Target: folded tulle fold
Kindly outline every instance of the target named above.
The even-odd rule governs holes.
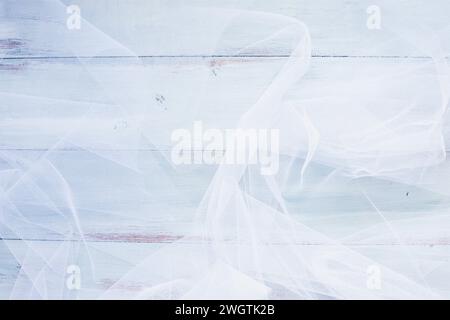
[[[323,63],[323,57],[313,56],[314,42],[307,25],[293,18],[263,12],[210,9],[184,10],[185,23],[207,23],[214,37],[205,44],[207,56],[219,56],[225,46],[234,58],[261,52],[267,44],[289,44],[290,52],[281,56],[282,64],[259,91],[259,96],[231,119],[236,130],[276,130],[279,135],[278,149],[271,150],[278,158],[276,175],[263,175],[258,165],[221,163],[207,174],[199,173],[205,166],[194,172],[190,187],[201,195],[188,201],[180,191],[186,182],[161,149],[150,155],[139,148],[159,149],[159,136],[148,134],[144,114],[149,100],[154,100],[143,81],[119,91],[120,83],[89,63],[81,62],[113,102],[111,107],[92,105],[74,128],[60,137],[61,141],[95,156],[117,169],[116,173],[103,172],[108,179],[117,174],[114,183],[138,185],[143,197],[132,197],[134,204],[157,206],[169,201],[187,207],[193,202],[194,215],[171,218],[170,223],[189,220],[183,234],[168,243],[163,243],[94,296],[98,298],[177,299],[264,299],[293,298],[298,299],[449,298],[450,287],[438,279],[448,276],[449,253],[443,248],[425,252],[431,238],[447,243],[450,173],[446,160],[446,135],[450,82],[447,60],[440,46],[440,39],[449,34],[447,29],[432,33],[401,19],[385,26],[400,47],[404,43],[426,54],[421,58],[386,58],[387,65],[378,57],[349,57],[355,64],[334,64],[318,82],[316,66]],[[108,225],[109,212],[88,192],[79,188],[78,198],[71,189],[81,178],[75,172],[68,181],[60,170],[74,153],[66,153],[62,159],[52,156],[59,143],[53,149],[24,160],[14,153],[0,152],[5,167],[0,220],[3,226],[0,236],[10,235],[23,240],[23,248],[3,240],[22,268],[10,296],[19,297],[32,287],[33,296],[65,298],[66,266],[81,251],[87,251],[87,272],[97,284],[95,263],[91,262],[89,238],[96,234],[78,211],[101,213],[102,224]],[[130,127],[129,133],[119,136],[108,135],[107,126],[96,128],[98,135],[82,132],[90,114],[102,108],[107,116],[129,119],[114,129]],[[146,67],[141,58],[87,22],[85,32],[91,32],[109,48],[121,48],[139,70],[127,80],[146,80]],[[31,231],[37,234],[51,234],[61,245],[45,249],[27,236]],[[185,124],[192,115],[199,116],[206,108],[201,97],[195,101],[200,106],[196,114],[191,110],[182,110],[177,121]],[[123,219],[132,210],[110,195],[107,200],[117,205]],[[179,192],[174,197],[159,198],[155,195],[163,187]],[[153,20],[166,23],[181,17],[178,11]],[[106,191],[109,181],[100,182],[92,178],[89,182]],[[155,212],[145,209],[145,219],[159,221]],[[414,205],[404,202],[411,192],[418,195]],[[214,77],[204,76],[205,89],[214,85]],[[255,31],[244,37],[239,36],[262,25],[270,32]],[[169,132],[173,122],[159,121]],[[246,83],[238,90],[245,91],[255,84]],[[101,168],[97,167],[88,172],[103,173]],[[75,171],[89,170],[81,164]]]

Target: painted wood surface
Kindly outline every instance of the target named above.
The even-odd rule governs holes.
[[[112,0],[102,0],[96,1],[80,0],[75,3],[83,10],[82,15],[85,25],[79,30],[73,31],[67,29],[66,24],[67,19],[66,6],[74,2],[66,0],[62,1],[45,0],[37,1],[20,1],[8,0],[2,2],[0,9],[2,28],[2,43],[0,53],[8,57],[24,57],[99,56],[110,55],[114,56],[209,55],[232,55],[239,54],[235,49],[271,33],[275,27],[270,23],[260,24],[249,30],[224,30],[229,21],[217,21],[213,28],[187,10],[207,10],[210,15],[219,10],[246,10],[266,13],[268,23],[272,14],[290,17],[301,20],[308,25],[313,41],[313,54],[320,56],[376,55],[397,56],[421,56],[425,54],[391,40],[392,36],[389,30],[370,30],[366,27],[367,17],[366,10],[374,1],[346,0],[333,1],[323,0],[288,0],[280,1],[226,0],[214,1],[198,0],[186,2],[181,0],[159,1],[132,0],[128,1]],[[430,25],[437,29],[447,26],[449,1],[443,0],[428,1],[424,0],[411,0],[406,3],[401,1],[397,4],[404,14],[400,17],[392,12],[395,5],[390,1],[377,1],[377,5],[383,10],[382,16],[387,26],[391,20],[406,19]],[[285,55],[291,53],[284,40],[276,42],[266,42],[255,51],[249,50],[246,55]],[[220,34],[223,39],[218,51],[211,51],[212,43]],[[443,41],[443,49],[450,55],[450,42]],[[381,49],[373,43],[383,44]]]
[[[194,120],[201,119],[210,126],[232,127],[238,117],[254,103],[282,66],[291,49],[284,41],[269,41],[244,51],[238,49],[271,32],[275,26],[268,25],[245,31],[232,29],[222,34],[225,22],[218,21],[214,29],[186,14],[186,1],[102,0],[76,2],[82,9],[83,27],[76,31],[66,29],[68,1],[24,1],[5,0],[0,3],[0,151],[5,158],[22,159],[25,168],[32,162],[52,163],[71,186],[77,186],[72,191],[78,214],[97,274],[89,279],[83,297],[95,297],[122,276],[127,270],[163,245],[176,242],[187,246],[196,244],[193,220],[196,208],[214,172],[215,166],[170,166],[169,159],[171,129],[190,126]],[[450,242],[444,221],[450,198],[449,194],[376,179],[364,179],[360,181],[341,181],[324,189],[320,198],[306,200],[293,195],[288,202],[290,210],[303,223],[334,237],[356,233],[362,228],[373,228],[374,238],[368,242],[361,242],[357,236],[344,240],[346,244],[390,258],[405,245],[413,255],[448,256]],[[425,53],[390,40],[389,30],[368,30],[366,9],[373,2],[356,0],[216,1],[195,0],[189,2],[189,10],[253,10],[300,19],[308,25],[313,41],[313,60],[306,78],[289,92],[291,97],[304,99],[333,84],[327,70],[353,65],[355,69],[369,64],[381,71],[393,65],[404,64],[420,67],[431,62]],[[65,208],[57,208],[64,214],[57,219],[30,195],[24,194],[16,176],[4,174],[2,182],[11,198],[18,197],[21,212],[37,224],[24,226],[20,237],[5,225],[0,226],[4,240],[0,243],[0,298],[8,298],[20,269],[9,249],[26,252],[28,244],[51,249],[65,241],[79,239],[79,235],[72,232],[71,213]],[[404,14],[409,19],[431,23],[436,27],[448,25],[448,0],[410,0]],[[362,190],[375,199],[381,207],[396,208],[400,214],[391,221],[407,240],[401,243],[389,233],[383,220],[367,203],[359,201]],[[433,215],[442,222],[442,230],[421,234],[412,233],[401,222],[405,217]],[[447,273],[438,267],[429,280],[437,282]],[[223,42],[213,51],[211,41],[221,34]],[[450,57],[450,39],[442,44],[445,54]],[[382,19],[396,19],[387,6]],[[317,245],[305,239],[297,244],[305,247]],[[112,135],[117,137],[113,145],[104,143]],[[8,162],[0,162],[0,169],[8,168]],[[136,145],[129,145],[130,138],[136,141]],[[373,49],[376,42],[384,45]],[[3,215],[13,214],[4,209]]]
[[[169,150],[171,133],[176,128],[191,128],[194,120],[202,120],[208,127],[233,128],[243,111],[250,109],[271,82],[285,62],[284,58],[153,58],[137,60],[133,58],[73,59],[5,60],[0,68],[3,72],[0,80],[2,104],[0,108],[3,115],[0,125],[6,129],[0,133],[0,149],[47,149],[58,143],[58,148],[73,148],[80,146],[95,149],[112,149],[116,150],[146,148]],[[352,66],[356,69],[371,68],[381,77],[392,67],[401,65],[415,69],[424,68],[424,74],[433,72],[429,59],[367,58],[345,58],[321,57],[313,59],[310,70],[304,78],[288,91],[289,99],[305,101],[312,97],[335,94],[333,88],[336,81],[352,80],[351,76],[338,72]],[[143,146],[138,139],[142,133],[150,140],[147,147]],[[423,105],[421,110],[425,115],[430,105]],[[114,136],[114,146],[104,144]],[[450,139],[448,128],[444,128],[446,139]],[[132,137],[136,138],[135,147],[129,144]],[[407,72],[403,78],[409,81]]]

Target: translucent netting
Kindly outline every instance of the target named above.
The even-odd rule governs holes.
[[[355,48],[350,57],[313,57],[314,41],[304,23],[286,16],[262,12],[212,8],[168,10],[151,18],[154,24],[164,26],[183,23],[194,31],[186,38],[183,30],[176,30],[158,44],[177,50],[195,45],[200,55],[170,59],[143,57],[102,31],[86,17],[79,33],[62,33],[61,44],[80,58],[57,66],[55,72],[39,73],[42,83],[24,93],[16,82],[4,88],[1,95],[13,104],[38,105],[33,114],[11,115],[3,136],[8,139],[22,125],[40,133],[45,147],[19,150],[12,148],[1,150],[1,234],[4,260],[17,261],[17,271],[9,272],[14,279],[8,295],[14,298],[195,298],[294,298],[298,299],[395,298],[449,298],[450,167],[446,157],[446,113],[449,97],[449,69],[441,41],[450,35],[449,26],[436,26],[426,21],[409,21],[406,7],[389,5],[383,16],[383,36],[369,48]],[[191,128],[198,119],[210,128],[255,128],[280,130],[279,169],[276,175],[261,175],[258,165],[174,165],[170,158],[170,134],[177,128]],[[46,94],[39,88],[62,81],[58,72],[65,67],[77,71],[63,84],[76,89]],[[80,290],[67,290],[67,267],[79,265],[83,281]],[[86,58],[86,48],[79,42],[95,43],[93,56],[126,56],[108,63],[98,58]],[[412,57],[386,56],[389,49],[406,48],[416,54]],[[63,4],[57,1],[47,3],[46,10],[59,10]],[[369,285],[375,269],[380,285],[375,288]],[[268,48],[279,51],[277,57],[269,57]],[[18,135],[18,144],[32,138]],[[166,99],[169,108],[161,107]]]

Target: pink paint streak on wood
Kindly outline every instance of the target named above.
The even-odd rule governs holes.
[[[91,240],[110,241],[122,242],[141,243],[169,243],[174,242],[184,237],[179,235],[155,234],[147,234],[125,233],[91,233],[86,235],[87,238]]]
[[[25,41],[19,39],[15,39],[10,38],[6,39],[0,39],[0,49],[9,50],[14,50],[21,49],[25,47]]]

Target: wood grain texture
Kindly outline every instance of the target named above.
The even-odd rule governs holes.
[[[425,24],[438,30],[447,26],[449,5],[447,0],[414,0],[395,3],[391,1],[376,1],[381,10],[385,30],[370,30],[366,27],[367,15],[366,10],[374,2],[367,0],[344,0],[334,1],[324,0],[244,1],[228,0],[212,1],[198,0],[186,2],[181,0],[161,1],[132,0],[128,1],[114,0],[100,0],[96,1],[80,0],[75,2],[82,9],[83,25],[80,30],[68,30],[66,26],[67,17],[66,6],[74,2],[65,0],[15,1],[2,1],[0,9],[2,36],[0,46],[0,55],[7,57],[121,56],[142,56],[231,55],[240,54],[235,50],[268,35],[274,30],[270,20],[270,14],[282,15],[303,21],[310,30],[313,41],[313,54],[317,56],[421,56],[425,54],[403,43],[392,41],[393,36],[388,27],[391,22],[406,19],[420,27]],[[191,14],[186,9],[206,10],[200,14],[211,15],[220,10],[245,10],[262,12],[269,15],[265,20],[255,21],[255,28],[223,30],[229,21],[207,25],[205,20]],[[279,41],[268,41],[254,50],[247,51],[246,55],[286,55],[290,53],[289,42],[283,39]],[[450,40],[444,38],[442,45],[444,51],[450,56]],[[392,6],[399,6],[404,15],[398,17]],[[218,37],[222,38],[217,50],[211,51]]]
[[[0,125],[5,129],[0,132],[0,149],[47,149],[57,144],[58,148],[75,148],[80,146],[95,149],[146,149],[169,150],[171,146],[171,132],[178,128],[192,128],[193,121],[200,120],[208,127],[233,128],[241,115],[253,105],[268,86],[284,64],[285,58],[154,58],[135,58],[73,59],[56,60],[50,59],[25,61],[7,60],[0,67],[2,74],[0,81],[1,113]],[[289,90],[287,97],[304,101],[309,98],[332,93],[335,81],[345,81],[347,76],[335,71],[353,67],[358,70],[368,66],[381,76],[399,63],[416,70],[431,63],[428,59],[368,58],[313,58],[310,69],[304,78]],[[445,126],[444,131],[447,142],[450,138],[449,127]],[[424,104],[421,111],[426,115],[429,106]],[[142,141],[141,134],[148,138],[147,144]],[[424,73],[433,71],[424,69]]]
[[[131,267],[138,265],[156,253],[162,246],[158,244],[136,243],[91,243],[80,251],[77,263],[83,271],[82,280],[83,285],[81,290],[69,292],[66,298],[96,299],[106,290],[110,288],[119,280],[126,275]],[[447,265],[442,264],[443,257],[448,257],[450,246],[367,246],[349,247],[353,250],[374,259],[393,270],[397,270],[401,265],[401,259],[405,257],[405,251],[412,261],[422,261],[426,259],[430,263],[414,264],[408,272],[414,273],[414,268],[420,268],[427,271],[425,279],[429,285],[437,289],[445,286],[441,281],[449,275]],[[9,248],[19,255],[24,255],[27,251],[27,246],[33,246],[43,251],[51,252],[57,250],[62,242],[40,241],[3,241],[0,245],[0,256],[2,263],[0,267],[0,298],[5,300],[10,297],[9,293],[14,287],[15,278],[22,276],[19,271],[21,267],[15,261],[14,257],[9,252]],[[135,296],[136,292],[148,285],[142,281],[122,281],[116,289],[120,290],[122,298],[129,298]],[[313,255],[317,248],[313,246],[302,246],[301,249],[304,256]],[[177,244],[180,248],[184,248],[187,252],[195,250],[195,244]],[[283,292],[274,292],[274,297],[283,298]],[[55,298],[49,290],[47,298]],[[325,246],[324,249],[335,250],[332,246]]]
[[[253,29],[223,31],[218,23],[214,29],[186,13],[186,1],[128,0],[78,0],[84,21],[80,31],[66,29],[67,14],[64,8],[73,1],[25,1],[5,0],[0,3],[0,151],[2,155],[22,161],[25,167],[34,162],[51,162],[72,187],[72,195],[91,256],[84,252],[80,264],[86,270],[90,262],[97,267],[96,274],[86,278],[81,296],[87,298],[96,296],[109,287],[132,267],[166,244],[196,245],[194,216],[196,208],[204,193],[214,172],[215,166],[171,166],[168,161],[171,129],[190,126],[194,120],[202,120],[209,125],[221,128],[232,127],[239,116],[253,104],[280,69],[291,49],[287,41],[269,41],[243,53],[238,49],[273,31],[273,26],[257,23]],[[357,181],[341,181],[324,189],[320,197],[312,199],[293,193],[287,199],[290,211],[302,223],[341,240],[347,245],[371,252],[395,264],[395,255],[406,247],[412,256],[448,257],[450,241],[447,234],[445,213],[450,203],[448,194],[377,179],[362,179]],[[221,1],[189,0],[189,10],[252,10],[299,19],[308,25],[313,41],[313,62],[306,78],[289,92],[291,98],[305,98],[334,83],[327,70],[351,66],[357,69],[369,62],[379,70],[401,63],[419,66],[430,62],[425,53],[404,44],[391,41],[390,30],[368,30],[366,9],[373,1],[347,0]],[[23,225],[19,235],[6,225],[0,225],[0,298],[8,298],[20,269],[10,251],[26,253],[28,243],[46,250],[55,250],[62,242],[78,240],[69,208],[56,204],[55,212],[50,212],[47,205],[38,201],[25,191],[26,180],[19,182],[6,170],[1,180],[15,209],[37,225]],[[438,29],[447,25],[450,2],[446,0],[409,0],[404,12],[406,18],[433,25]],[[432,233],[416,234],[401,222],[412,217],[420,219],[426,216],[442,222],[442,228]],[[362,191],[373,198],[382,210],[396,209],[390,221],[403,237],[403,243],[389,233],[383,220],[367,202],[361,201]],[[399,17],[392,16],[387,2],[379,1],[386,24]],[[438,267],[428,280],[432,284],[447,276],[446,271]],[[372,227],[373,239],[358,240],[357,231]],[[306,250],[320,244],[304,239],[297,244]],[[450,39],[444,40],[441,46],[446,55],[450,57]],[[132,283],[122,290],[131,292],[144,284]],[[215,51],[211,42],[220,36],[222,41]],[[1,214],[13,216],[12,207],[8,207]],[[10,165],[2,160],[0,170]],[[450,140],[450,130],[446,129],[446,141]],[[356,234],[348,239],[341,238],[349,234]],[[442,167],[450,167],[448,159]],[[111,145],[111,136],[117,137]]]
[[[35,166],[11,177],[9,182],[4,180],[7,202],[3,209],[3,219],[9,223],[0,226],[0,231],[4,239],[19,240],[21,235],[24,239],[35,240],[73,241],[83,239],[89,242],[127,242],[146,243],[197,242],[199,235],[195,223],[196,209],[212,179],[216,165],[192,165],[172,166],[167,151],[141,150],[131,154],[136,163],[121,162],[121,156],[130,156],[130,150],[101,153],[95,150],[61,150],[45,151],[15,150],[5,154],[18,161]],[[446,245],[450,244],[446,227],[448,219],[445,214],[450,202],[450,196],[427,188],[425,179],[423,188],[376,178],[352,179],[342,178],[325,186],[312,184],[309,188],[300,192],[294,184],[285,186],[285,200],[290,213],[299,222],[352,245]],[[28,187],[31,183],[45,192],[45,176],[39,175],[40,167],[44,168],[48,161],[70,187],[70,197],[75,206],[75,211],[58,195],[48,195],[48,201],[43,201],[37,191]],[[439,221],[442,228],[425,228],[422,234],[408,228],[422,219],[428,224]],[[311,171],[312,177],[320,181],[330,173],[326,167],[312,167]],[[371,227],[373,238],[358,239],[357,232]],[[389,226],[364,196],[370,198],[381,212],[388,214]],[[450,170],[450,161],[446,160],[439,170],[443,172]],[[311,245],[310,240],[299,235],[299,244]],[[82,236],[76,228],[75,216],[80,220]],[[30,222],[21,225],[16,213]],[[1,169],[7,169],[7,163],[1,162]],[[258,194],[262,201],[265,195],[263,191]],[[390,232],[393,225],[398,235]],[[345,240],[345,236],[356,235]],[[317,196],[311,197],[311,191]]]

